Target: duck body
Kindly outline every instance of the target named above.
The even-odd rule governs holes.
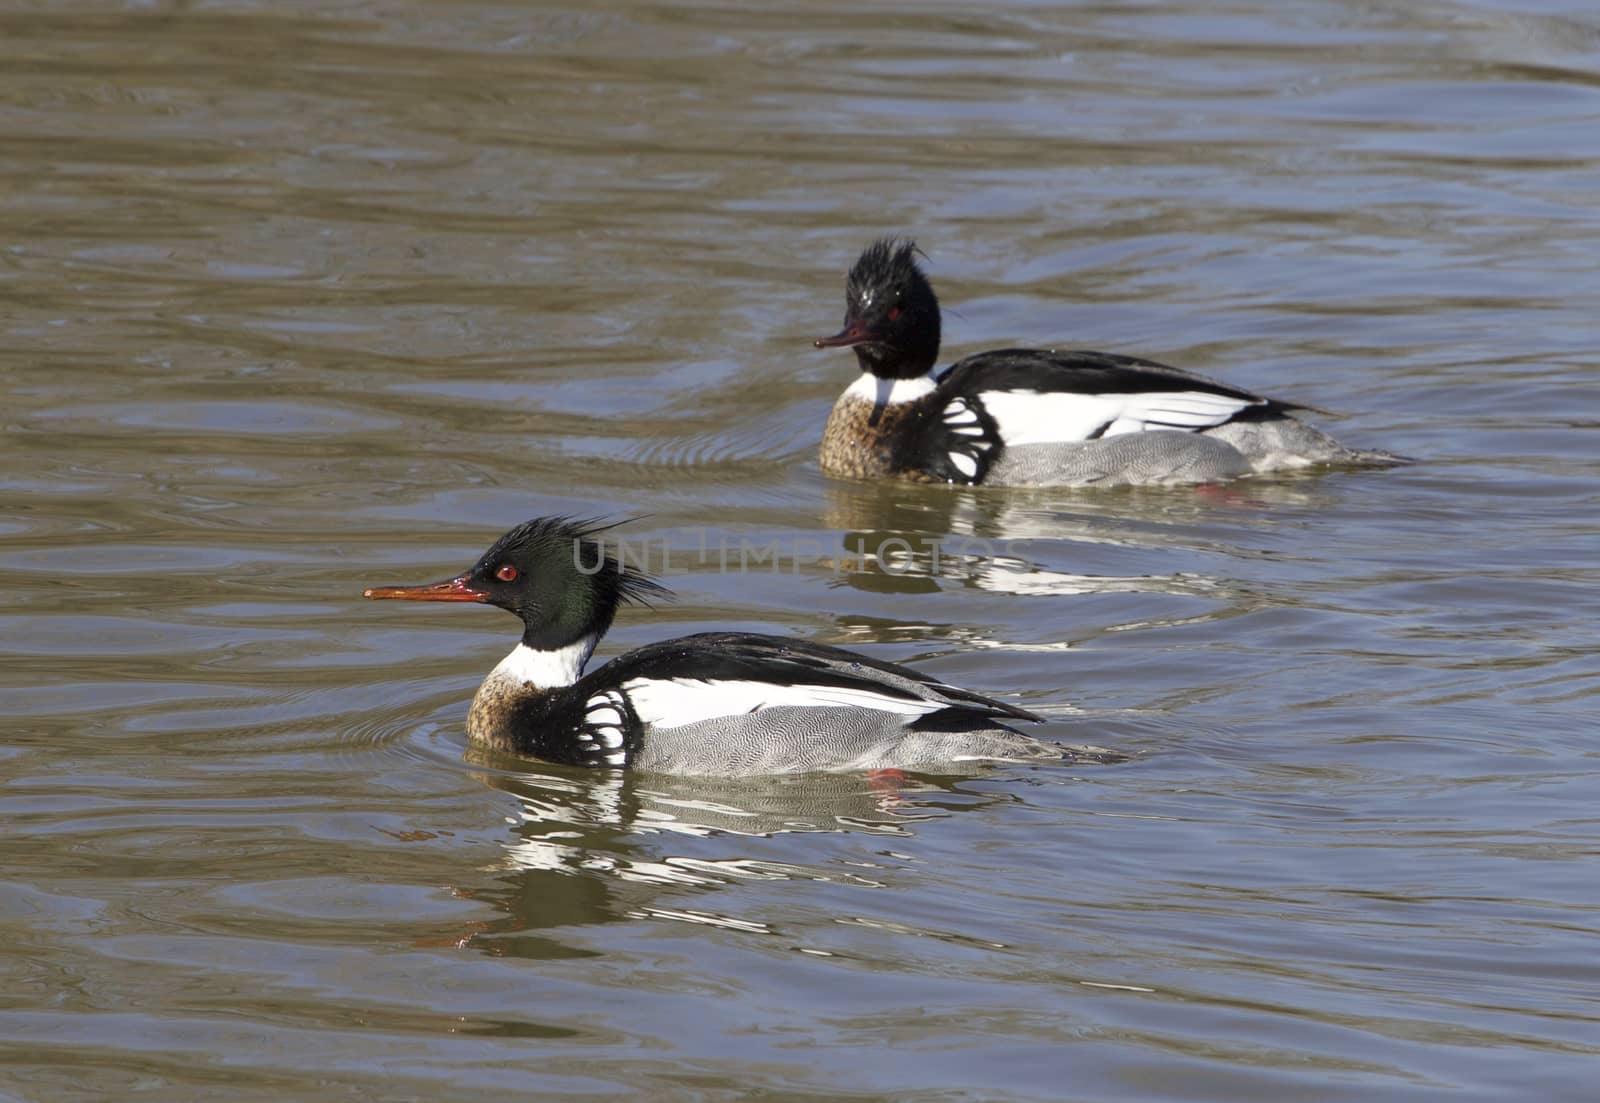
[[[837,400],[824,431],[820,462],[826,474],[855,478],[903,478],[925,482],[1016,486],[1150,484],[1211,481],[1318,464],[1388,465],[1404,461],[1390,453],[1350,449],[1292,415],[1298,407],[1150,360],[1085,350],[1003,349],[976,354],[935,373],[941,323],[936,296],[914,258],[913,244],[886,239],[868,248],[849,274],[845,328],[817,346],[854,348],[864,374]]]
[[[938,681],[910,668],[823,644],[752,633],[704,633],[646,645],[584,674],[584,666],[621,602],[665,592],[606,553],[593,538],[599,530],[558,517],[532,520],[506,534],[464,575],[431,585],[371,588],[368,597],[490,603],[518,613],[525,623],[523,639],[478,688],[468,713],[468,739],[485,748],[579,766],[730,776],[895,768],[926,772],[961,771],[978,762],[1062,760],[1063,748],[1011,729],[1004,721],[1041,721],[1033,712]]]
[[[1063,750],[1008,728],[1001,720],[1041,721],[1031,712],[936,681],[913,670],[826,645],[751,633],[704,633],[651,644],[618,657],[566,687],[530,694],[527,684],[490,679],[479,689],[469,716],[468,737],[487,747],[575,765],[632,768],[684,774],[743,775],[896,768],[932,772],[963,762],[1061,759]]]

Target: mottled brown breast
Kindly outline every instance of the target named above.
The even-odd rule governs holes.
[[[884,407],[875,424],[871,424],[873,403],[846,392],[836,403],[825,426],[820,449],[820,466],[825,473],[839,477],[866,479],[896,477],[925,481],[928,477],[918,471],[914,462],[895,458],[897,450],[906,448],[913,441],[933,406],[934,396]]]
[[[528,696],[529,688],[492,673],[480,686],[473,698],[467,720],[467,732],[470,743],[498,751],[517,753],[518,749],[513,733],[511,718],[517,702]]]

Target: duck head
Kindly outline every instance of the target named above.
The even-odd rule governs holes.
[[[815,340],[815,348],[853,348],[863,371],[884,379],[911,379],[928,375],[936,365],[941,339],[939,303],[930,283],[917,262],[914,241],[885,237],[868,246],[847,275],[845,324],[839,333]]]

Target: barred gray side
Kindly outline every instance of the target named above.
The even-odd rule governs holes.
[[[1227,443],[1243,455],[1258,474],[1313,465],[1394,466],[1412,462],[1406,458],[1386,451],[1356,449],[1345,446],[1323,431],[1292,417],[1279,417],[1266,419],[1233,421],[1204,431],[1203,435]]]
[[[737,716],[730,716],[671,728],[651,726],[631,764],[634,768],[688,775],[747,775],[850,771],[897,768],[926,773],[964,773],[973,762],[1060,761],[1066,750],[1000,725],[975,731],[920,731],[906,726],[905,717],[849,707],[779,706]]]
[[[1150,430],[1085,441],[1031,444],[1007,448],[990,469],[985,484],[1009,486],[1080,486],[1153,485],[1215,481],[1252,473],[1251,463],[1234,446],[1205,434],[1173,430]]]

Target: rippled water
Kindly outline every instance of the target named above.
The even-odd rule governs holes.
[[[1600,247],[1600,18],[1578,1],[903,5],[399,4],[35,5],[0,15],[4,607],[0,1089],[6,1098],[461,1099],[1229,1100],[1591,1097],[1600,1002],[1595,741],[1600,564],[1595,327]],[[590,775],[466,752],[465,701],[516,631],[494,610],[366,605],[364,585],[443,578],[517,520],[548,512],[616,516],[670,568],[677,604],[624,617],[606,651],[705,627],[758,628],[855,646],[1040,709],[1054,738],[1118,749],[1129,761],[885,786],[857,776],[720,782]],[[1170,491],[972,493],[830,482],[813,459],[823,416],[854,368],[806,340],[837,328],[844,269],[874,234],[916,234],[947,306],[948,353],[1057,342],[1148,355],[1324,409],[1341,439],[1421,457],[1416,467]]]

